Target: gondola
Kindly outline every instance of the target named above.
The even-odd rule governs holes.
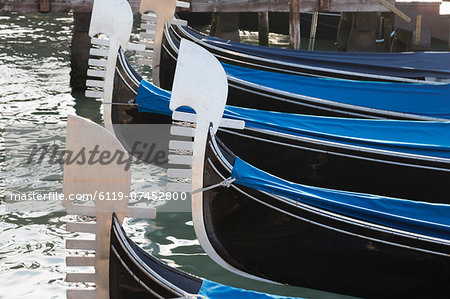
[[[402,82],[418,82],[431,83],[435,81],[450,81],[450,70],[445,66],[450,64],[450,56],[449,52],[395,53],[348,53],[316,51],[307,51],[257,46],[244,44],[203,35],[186,26],[173,25],[169,28],[166,28],[163,46],[168,54],[173,52],[171,43],[185,38],[202,46],[212,53],[222,62],[242,66],[248,68],[254,68],[276,72],[318,77],[336,78],[369,81]]]
[[[185,147],[191,142],[191,155],[184,153],[175,153],[168,159],[174,166],[167,171],[171,180],[168,184],[168,190],[179,190],[187,186],[191,187],[193,222],[197,237],[207,254],[226,269],[277,282],[364,297],[424,297],[431,291],[438,297],[446,296],[450,291],[450,204],[437,204],[315,187],[290,182],[258,169],[238,157],[215,137],[225,106],[226,96],[220,96],[213,87],[221,90],[226,84],[225,73],[221,84],[217,81],[205,82],[194,99],[191,93],[178,84],[184,76],[192,73],[192,66],[184,62],[178,66],[170,108],[174,113],[173,120],[180,120],[175,112],[184,107],[189,106],[196,112],[196,119],[190,124],[187,116],[182,123],[177,122],[172,130],[174,146],[178,136],[193,137],[193,141],[183,142]],[[205,73],[205,78],[210,78],[213,68],[220,68],[219,63],[209,59],[209,67],[199,66],[199,72]],[[178,168],[182,165],[190,165],[189,169]],[[192,83],[199,79],[187,78]]]
[[[240,73],[243,78],[234,80],[229,76],[229,91],[228,104],[243,107],[257,108],[262,110],[281,111],[296,113],[345,117],[380,118],[422,120],[450,120],[450,102],[448,98],[450,84],[439,84],[433,85],[366,82],[357,82],[345,80],[335,80],[319,78],[301,78],[293,79],[284,73],[274,77],[273,73],[224,65],[226,69],[231,70],[237,77]],[[93,37],[100,32],[111,32],[111,27],[118,23],[104,24],[106,20],[95,21],[95,26],[91,26],[90,33],[93,38],[94,47],[103,47],[109,50],[93,48],[91,54],[97,58],[89,60],[91,68],[87,75],[103,78],[106,83],[96,80],[88,80],[86,96],[105,98],[105,116],[109,119],[112,100],[111,90],[113,84],[117,53],[120,47],[124,50],[130,47],[128,41],[131,30],[132,17],[127,23],[128,29],[118,28],[115,33],[114,49],[108,48],[108,41]],[[160,67],[152,71],[154,74],[166,65],[163,58],[160,63],[152,61]],[[174,55],[171,67],[172,71],[169,77],[172,82],[176,59]],[[299,82],[305,88],[298,94],[296,87]],[[101,59],[96,57],[107,57],[108,65]],[[106,66],[107,73],[97,70]],[[127,65],[133,75],[137,77],[133,69]],[[178,52],[178,46],[174,46],[174,50]],[[235,84],[242,84],[238,89]],[[163,70],[161,69],[161,78],[163,77]]]
[[[448,196],[450,190],[447,183],[450,176],[450,163],[447,133],[450,123],[370,120],[362,120],[306,116],[253,110],[228,105],[225,114],[226,118],[246,121],[244,130],[229,128],[220,128],[217,135],[230,149],[255,166],[289,180],[316,186],[360,192],[366,192],[432,202],[450,203]],[[116,124],[132,123],[139,124],[146,123],[150,124],[163,123],[169,124],[171,112],[168,107],[171,94],[136,76],[121,51],[118,59],[113,102],[125,104],[132,98],[136,99],[133,103],[139,106],[113,105],[112,121]],[[424,179],[430,188],[423,188]],[[127,136],[121,136],[124,141]],[[244,150],[242,144],[246,145]]]
[[[290,74],[282,74],[268,71],[247,68],[226,63],[222,63],[228,77],[229,87],[228,105],[275,111],[328,116],[374,118],[387,118],[421,120],[430,120],[449,119],[450,95],[450,84],[414,84],[402,83],[366,82],[325,78],[314,78]],[[170,32],[165,34],[160,65],[160,87],[169,91],[172,87],[172,83],[178,52],[179,42]]]
[[[211,281],[203,278],[197,277],[168,266],[135,244],[125,233],[114,214],[111,228],[110,277],[110,298],[197,298],[278,298],[293,298],[274,295],[236,288]]]

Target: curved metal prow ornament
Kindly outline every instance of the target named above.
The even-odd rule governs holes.
[[[66,248],[77,253],[81,251],[87,254],[73,254],[66,257],[66,265],[72,267],[94,267],[95,272],[83,273],[67,273],[66,282],[83,283],[92,286],[88,288],[76,288],[67,290],[67,298],[91,298],[104,299],[109,298],[109,272],[110,238],[112,216],[115,212],[120,222],[126,217],[147,218],[154,218],[156,214],[155,208],[143,208],[129,207],[128,202],[131,180],[130,170],[126,163],[130,162],[128,154],[116,137],[103,127],[88,120],[77,116],[69,116],[67,121],[66,150],[66,162],[64,166],[63,191],[65,198],[63,205],[69,215],[75,215],[95,217],[95,222],[68,222],[66,228],[69,232],[87,233],[92,234],[96,238],[84,239],[66,239]],[[95,205],[79,204],[73,204],[72,199],[89,200]],[[97,152],[92,160],[90,152]],[[70,163],[73,158],[77,160]],[[118,160],[113,160],[113,155]],[[81,155],[85,156],[84,161]]]
[[[188,22],[174,18],[175,11],[177,7],[189,8],[190,4],[189,3],[175,0],[141,0],[140,11],[142,18],[141,29],[146,31],[141,33],[141,37],[145,40],[144,45],[147,50],[138,53],[145,57],[138,60],[138,64],[151,65],[152,69],[152,78],[153,84],[160,87],[159,75],[162,38],[164,33],[164,26],[166,25],[174,24],[186,26]]]
[[[210,53],[203,48],[182,38],[174,79],[171,99],[169,108],[174,112],[172,117],[175,122],[181,121],[180,125],[173,125],[171,129],[171,135],[192,138],[194,142],[188,141],[170,140],[169,149],[173,151],[179,151],[183,154],[175,154],[169,155],[169,164],[178,165],[174,168],[168,168],[169,181],[167,187],[168,192],[191,192],[192,204],[192,214],[195,232],[200,244],[208,255],[217,263],[226,269],[246,277],[259,280],[268,281],[258,277],[248,274],[231,266],[218,255],[209,241],[203,221],[203,192],[196,192],[203,189],[204,161],[208,132],[215,134],[219,126],[223,123],[222,117],[225,108],[228,90],[227,76],[220,62]],[[175,112],[179,107],[191,107],[197,114]],[[244,123],[229,120],[235,128],[242,128]],[[185,168],[190,166],[190,170]]]
[[[93,6],[89,32],[91,39],[92,48],[90,50],[90,54],[93,58],[89,59],[89,68],[86,74],[90,77],[96,77],[96,80],[87,80],[86,84],[88,88],[85,93],[86,97],[103,98],[103,105],[104,125],[111,133],[113,130],[111,116],[112,106],[112,98],[114,78],[117,56],[120,47],[124,49],[139,50],[143,50],[145,46],[129,44],[129,39],[131,34],[133,22],[133,14],[129,3],[125,0],[95,0]]]

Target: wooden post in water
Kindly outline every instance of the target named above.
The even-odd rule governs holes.
[[[376,12],[357,12],[353,14],[353,21],[348,43],[347,48],[347,52],[373,52],[375,51],[378,16]]]
[[[299,0],[290,0],[290,24],[289,28],[290,38],[290,45],[295,49],[300,49],[300,13]]]
[[[319,12],[315,10],[312,16],[311,27],[310,32],[310,36],[308,48],[309,51],[313,51],[314,49],[315,42],[316,36],[317,27],[318,19]]]
[[[337,50],[341,52],[346,52],[347,50],[348,43],[350,34],[352,27],[353,18],[352,13],[346,12],[342,12],[341,14],[337,35]]]
[[[389,52],[393,50],[391,48],[392,46],[392,39],[391,35],[393,28],[391,19],[387,17],[384,17],[383,20],[383,30],[384,46],[384,50],[385,52]]]
[[[50,0],[39,0],[39,12],[43,13],[47,13],[50,12]]]
[[[91,16],[91,13],[75,12],[74,15],[74,23],[72,40],[71,49],[71,59],[70,86],[75,89],[84,90],[86,87],[86,83],[88,64],[88,60],[90,57],[89,51],[91,47],[91,39],[88,34]]]
[[[239,30],[239,13],[225,12],[213,13],[212,28],[210,34],[211,35],[227,40],[237,41],[238,42],[240,41]]]
[[[258,12],[258,31],[259,45],[264,46],[269,46],[269,19],[268,12]]]
[[[421,40],[422,22],[422,15],[418,14],[416,17],[416,24],[415,35],[414,42],[416,46],[419,46],[421,44]]]

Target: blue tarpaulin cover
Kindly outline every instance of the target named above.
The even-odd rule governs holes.
[[[450,52],[418,52],[396,53],[356,53],[340,52],[310,51],[287,49],[250,45],[225,40],[214,37],[202,35],[189,28],[183,27],[188,33],[212,45],[231,51],[242,53],[249,55],[295,64],[306,65],[312,67],[318,67],[351,72],[364,73],[397,77],[414,78],[436,77],[437,78],[450,78]]]
[[[288,297],[273,295],[265,293],[258,292],[236,288],[229,286],[210,281],[204,278],[201,288],[198,293],[206,298],[217,299],[228,299],[232,298],[243,299],[272,299],[295,298],[293,297]]]
[[[370,82],[319,78],[315,78],[286,74],[281,74],[230,65],[222,63],[223,67],[228,75],[244,81],[283,92],[326,100],[338,103],[383,110],[438,118],[443,118],[450,119],[450,84],[433,85],[425,84]]]
[[[231,176],[236,179],[235,184],[286,197],[293,200],[329,211],[373,223],[427,236],[450,240],[450,205],[429,203],[350,192],[313,187],[294,183],[281,179],[254,167],[237,157],[235,161]]]
[[[230,106],[226,106],[224,117],[244,120],[247,128],[263,129],[278,133],[282,133],[349,146],[357,146],[372,149],[383,150],[403,154],[409,154],[450,159],[450,122],[426,122],[382,120],[352,119],[303,115],[266,111]],[[150,83],[143,80],[140,85],[136,99],[139,111],[156,113],[170,116],[173,112],[169,109],[170,93],[157,87]]]

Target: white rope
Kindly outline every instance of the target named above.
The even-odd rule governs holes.
[[[213,185],[195,190],[190,193],[193,194],[206,191],[213,189],[217,187],[223,186],[224,187],[229,188],[234,181],[236,181],[236,178],[228,177],[230,178],[227,178],[221,182]]]

